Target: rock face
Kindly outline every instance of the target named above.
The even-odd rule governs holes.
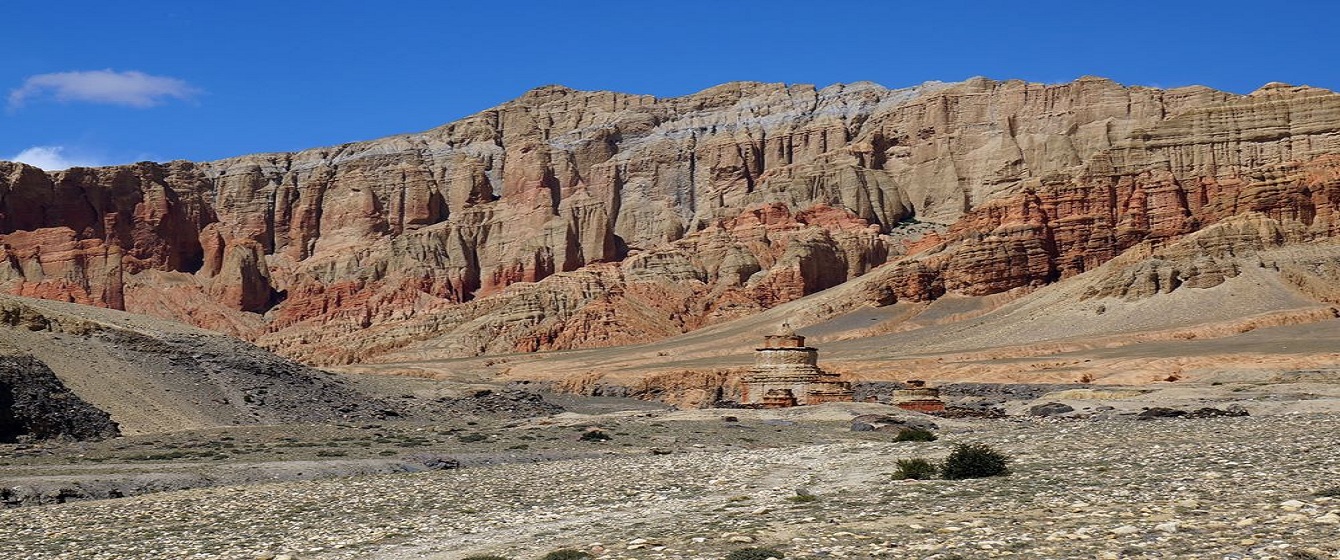
[[[1120,295],[1134,296],[1172,289],[1183,283],[1209,288],[1236,273],[1230,266],[1217,262],[1214,257],[1267,243],[1299,242],[1336,236],[1340,195],[1340,96],[1319,89],[1270,87],[1239,100],[1192,110],[1132,134],[1128,139],[1095,155],[1085,166],[1026,183],[1019,193],[1000,197],[970,211],[944,234],[924,238],[916,255],[879,271],[887,278],[869,298],[879,302],[932,299],[947,292],[981,295],[1046,284],[1092,269],[1134,248],[1143,247],[1143,254],[1233,216],[1256,215],[1268,220],[1255,222],[1239,234],[1224,232],[1199,250],[1203,257],[1185,270],[1153,269],[1142,275],[1151,284]]]
[[[1331,235],[1337,162],[1327,154],[1340,153],[1340,96],[1321,90],[1273,85],[1246,97],[1195,87],[1163,91],[1086,78],[1061,86],[984,80],[892,90],[864,82],[827,88],[736,82],[671,100],[544,86],[504,105],[427,132],[295,153],[254,155],[207,163],[176,162],[47,173],[17,163],[0,166],[0,290],[157,315],[246,337],[288,355],[323,364],[368,360],[406,344],[440,356],[613,345],[653,340],[770,307],[877,270],[886,280],[868,296],[876,303],[933,298],[947,292],[982,294],[1044,284],[1090,269],[1137,245],[1162,243],[1234,214],[1258,212],[1300,223],[1299,238]],[[1203,283],[1228,271],[1197,269]]]
[[[64,386],[47,365],[33,357],[19,354],[0,355],[0,442],[8,442],[53,439],[94,440],[120,435],[118,425],[112,421],[109,414],[94,407],[81,399]]]

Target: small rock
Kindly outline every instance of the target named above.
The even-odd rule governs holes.
[[[1288,500],[1280,504],[1280,509],[1287,511],[1297,511],[1301,509],[1306,506],[1306,503],[1298,500]]]
[[[1140,529],[1134,526],[1130,525],[1125,525],[1110,530],[1111,533],[1118,535],[1132,535],[1140,532]]]
[[[1332,512],[1314,519],[1316,523],[1332,525],[1340,524],[1340,515],[1338,515],[1334,512]]]
[[[1161,532],[1168,533],[1176,533],[1179,528],[1179,523],[1173,521],[1169,521],[1155,525],[1154,529]]]

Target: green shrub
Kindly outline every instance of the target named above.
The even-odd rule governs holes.
[[[549,553],[542,557],[542,560],[582,560],[592,558],[590,554],[586,552],[572,549],[560,549]]]
[[[734,550],[726,556],[726,560],[765,560],[768,558],[784,558],[783,553],[773,549],[758,547],[751,547]]]
[[[912,479],[916,480],[927,479],[934,477],[938,470],[936,466],[928,460],[921,458],[914,458],[912,459],[899,459],[897,462],[897,469],[893,474],[893,478],[896,480]]]
[[[938,438],[935,434],[928,430],[916,427],[908,427],[900,430],[894,439],[895,442],[909,441],[918,442],[927,442],[934,441]]]
[[[1004,475],[1009,473],[1008,465],[1009,457],[985,444],[958,444],[941,465],[940,470],[942,477],[951,480],[988,477]]]

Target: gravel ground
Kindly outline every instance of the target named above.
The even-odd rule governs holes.
[[[0,558],[317,558],[454,559],[485,552],[525,560],[562,547],[587,550],[602,558],[720,558],[740,547],[768,546],[792,558],[1340,558],[1340,496],[1340,453],[1340,415],[1317,414],[1155,421],[1024,419],[949,422],[937,442],[894,443],[889,434],[847,432],[845,423],[822,419],[793,421],[746,414],[733,423],[676,423],[669,414],[649,419],[624,418],[605,456],[425,472],[228,486],[0,511]],[[893,481],[890,475],[898,458],[943,458],[956,443],[985,442],[1015,457],[1009,477],[958,481]],[[765,442],[753,437],[723,438],[725,433],[769,434]],[[621,447],[620,437],[640,444]]]

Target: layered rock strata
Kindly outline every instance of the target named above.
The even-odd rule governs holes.
[[[243,336],[314,363],[364,361],[405,344],[438,356],[612,345],[652,340],[757,311],[878,270],[885,280],[868,297],[876,303],[931,298],[947,292],[982,294],[1043,284],[1087,270],[1136,245],[1173,239],[1230,215],[1253,211],[1303,223],[1303,237],[1330,235],[1340,101],[1328,91],[1273,85],[1243,97],[1199,87],[1159,90],[1087,78],[1057,86],[977,79],[894,91],[864,82],[823,88],[737,82],[673,99],[543,87],[506,104],[424,133],[294,153],[254,155],[207,163],[176,162],[45,173],[24,165],[0,164],[0,287],[9,292],[155,314]],[[927,230],[941,233],[914,243]]]
[[[1043,285],[1090,270],[1134,248],[1143,247],[1144,254],[1232,216],[1255,214],[1271,219],[1268,232],[1250,232],[1205,248],[1202,261],[1184,271],[1164,271],[1162,284],[1153,291],[1167,291],[1184,282],[1209,288],[1235,272],[1214,261],[1213,255],[1260,248],[1262,239],[1296,243],[1336,236],[1340,206],[1340,96],[1323,90],[1269,86],[1240,101],[1193,110],[1142,131],[1111,149],[1100,152],[1083,167],[1027,183],[1017,194],[1001,197],[972,210],[944,234],[923,238],[916,255],[880,270],[886,281],[875,286],[871,301],[928,300],[948,292],[981,295]]]

